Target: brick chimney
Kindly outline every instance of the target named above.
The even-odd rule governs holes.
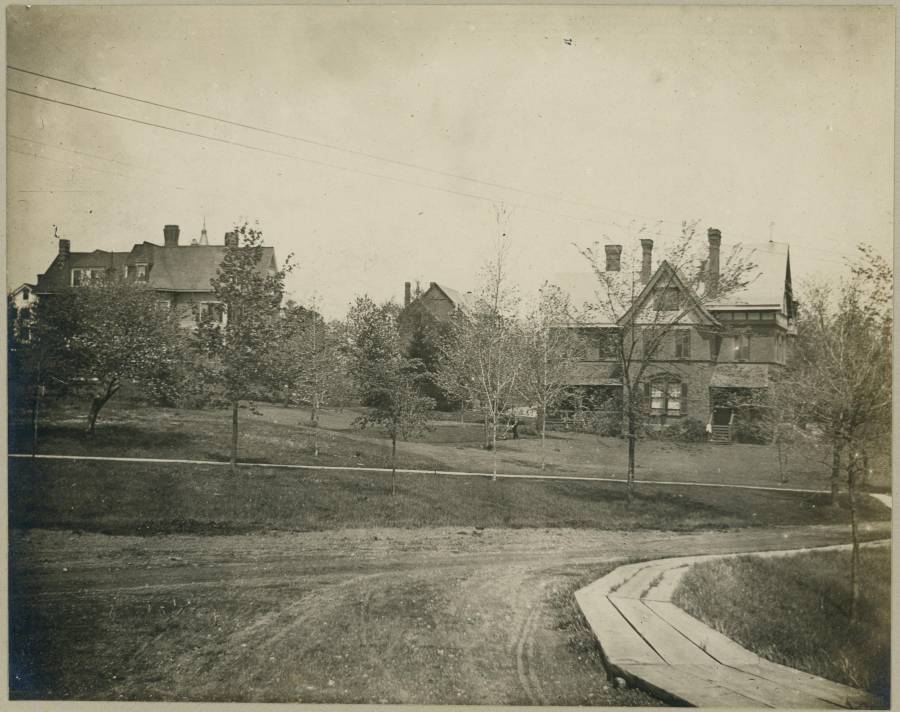
[[[721,230],[714,228],[708,228],[708,234],[709,252],[707,266],[707,289],[710,296],[715,296],[718,290],[720,271],[720,258]]]
[[[237,232],[226,232],[224,239],[224,243],[226,247],[239,247],[239,241]]]
[[[60,238],[58,241],[58,259],[64,261],[68,259],[70,255],[70,239]]]
[[[404,307],[408,307],[410,305],[412,298],[412,289],[411,282],[407,281],[404,286]]]
[[[620,272],[622,245],[606,245],[604,246],[606,257],[605,271],[609,272],[612,271]]]
[[[640,240],[642,251],[641,282],[645,284],[649,282],[652,268],[652,258],[653,240],[648,238],[644,238]]]
[[[177,247],[180,231],[179,225],[164,225],[164,247]]]

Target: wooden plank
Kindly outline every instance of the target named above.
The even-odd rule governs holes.
[[[645,604],[695,645],[722,664],[736,666],[757,664],[762,660],[759,656],[744,648],[726,636],[697,620],[669,601],[653,601],[645,600]]]
[[[585,587],[579,590],[593,595],[597,594],[605,596],[620,587],[645,566],[647,564],[641,563],[620,566],[610,573]]]
[[[649,590],[654,583],[664,572],[669,567],[665,565],[647,565],[639,570],[614,591],[609,594],[611,597],[620,598],[640,598]]]
[[[675,666],[664,665],[638,665],[629,667],[628,675],[639,681],[638,686],[643,687],[653,694],[663,697],[670,696],[691,705],[699,707],[707,706],[720,707],[760,707],[759,701],[692,675],[686,670],[682,670]]]
[[[762,705],[770,707],[811,708],[837,708],[838,705],[824,701],[819,698],[793,686],[779,685],[768,679],[724,665],[715,664],[702,666],[692,665],[673,666],[678,670],[689,673],[706,681],[733,691],[752,699]]]
[[[688,564],[666,569],[660,582],[648,591],[643,597],[646,600],[661,601],[670,601],[672,596],[689,568]]]
[[[650,645],[663,660],[671,664],[681,663],[712,664],[714,660],[675,629],[638,599],[611,599],[613,603],[644,640]]]
[[[739,669],[768,680],[775,684],[794,687],[825,702],[838,706],[848,708],[871,708],[878,705],[879,701],[873,696],[862,690],[826,679],[798,670],[762,659],[758,665],[740,665]]]
[[[594,596],[584,595],[583,590],[576,592],[576,599],[604,654],[609,662],[616,665],[645,664],[658,664],[663,662],[661,658],[633,628],[605,596]]]

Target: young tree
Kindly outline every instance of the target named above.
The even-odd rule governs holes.
[[[385,427],[391,439],[392,495],[396,495],[396,447],[398,438],[406,439],[425,429],[428,414],[434,407],[434,399],[420,394],[420,384],[427,376],[421,361],[405,356],[397,321],[399,310],[393,302],[377,306],[368,296],[356,298],[347,315],[348,359],[362,404],[368,408],[368,413],[357,421],[362,428],[372,425]]]
[[[326,323],[317,310],[315,300],[308,308],[289,302],[285,309],[282,323],[283,331],[275,356],[274,369],[287,393],[288,401],[307,405],[310,410],[310,424],[313,429],[313,446],[314,456],[318,457],[318,429],[321,409],[335,398],[340,398],[349,391],[348,374],[340,323]]]
[[[753,277],[754,266],[749,255],[735,250],[717,272],[703,260],[697,235],[697,221],[682,223],[680,234],[673,239],[658,269],[652,273],[650,260],[653,241],[646,226],[630,230],[627,248],[619,253],[617,269],[607,270],[606,256],[597,245],[579,249],[597,278],[596,301],[585,306],[584,322],[605,324],[603,341],[617,362],[615,371],[622,383],[623,428],[627,439],[627,486],[629,498],[633,496],[637,436],[646,417],[645,390],[651,368],[677,327],[687,324],[695,324],[711,333],[719,329],[714,322],[703,316],[703,307],[745,286]],[[643,253],[638,253],[632,248],[639,237]]]
[[[514,290],[508,285],[507,264],[509,244],[505,231],[499,239],[495,258],[489,262],[483,270],[480,288],[469,311],[458,313],[451,323],[447,337],[442,345],[436,382],[445,392],[463,401],[479,403],[486,427],[486,447],[493,451],[493,477],[497,475],[497,438],[500,425],[515,396],[522,366],[520,325],[517,318],[518,300]],[[498,222],[502,225],[505,218],[502,212],[498,214]]]
[[[236,470],[238,446],[238,413],[240,402],[256,398],[271,385],[274,377],[272,370],[273,353],[282,330],[279,313],[286,275],[294,268],[290,255],[280,270],[264,261],[263,236],[262,231],[245,223],[234,228],[240,242],[227,248],[223,259],[210,283],[222,310],[222,314],[202,314],[197,328],[198,346],[209,360],[207,377],[218,389],[232,410],[232,426],[230,456],[232,471]]]
[[[858,260],[850,265],[850,275],[837,284],[827,283],[814,286],[806,295],[793,366],[790,373],[793,396],[804,419],[815,424],[832,453],[832,502],[837,505],[840,473],[844,456],[851,513],[851,529],[853,548],[851,575],[852,590],[851,619],[855,614],[859,592],[858,561],[859,554],[857,496],[860,472],[864,464],[863,453],[880,434],[890,429],[892,384],[891,354],[892,312],[892,272],[887,262],[869,247],[861,246]]]
[[[580,358],[583,348],[577,333],[570,327],[573,319],[568,298],[556,285],[545,283],[540,290],[537,302],[524,322],[522,345],[522,363],[521,376],[518,382],[518,392],[525,401],[537,407],[540,424],[541,448],[541,470],[545,469],[546,418],[548,413],[559,405],[569,392],[568,382],[573,364]]]

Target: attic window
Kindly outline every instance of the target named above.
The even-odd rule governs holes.
[[[71,271],[71,286],[83,286],[103,281],[105,273],[105,269],[101,268],[73,268]]]

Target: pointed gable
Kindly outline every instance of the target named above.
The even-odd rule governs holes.
[[[639,324],[646,323],[676,322],[685,324],[696,323],[707,325],[718,325],[717,320],[701,303],[697,296],[680,275],[681,274],[664,259],[628,310],[618,321],[620,325],[632,322]]]

